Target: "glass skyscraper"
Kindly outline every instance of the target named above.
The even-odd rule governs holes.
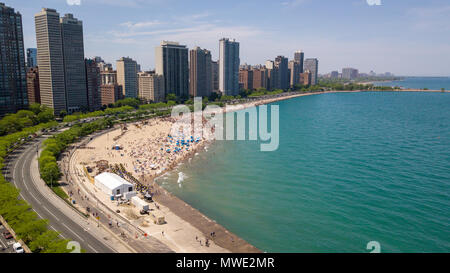
[[[28,106],[28,102],[26,78],[25,57],[23,38],[22,17],[19,12],[15,12],[13,8],[8,7],[4,4],[0,2],[0,117],[8,113],[13,113]]]

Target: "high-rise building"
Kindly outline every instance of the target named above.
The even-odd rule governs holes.
[[[212,71],[212,91],[217,93],[218,91],[219,93],[219,65],[218,61],[212,61],[212,67],[211,65]]]
[[[304,72],[300,74],[300,84],[304,85],[305,86],[310,86],[311,84],[311,77],[312,75],[309,70],[305,70]]]
[[[287,58],[283,56],[277,56],[275,60],[274,64],[276,68],[277,68],[279,72],[279,76],[277,85],[279,89],[285,90],[289,89],[290,81],[289,73],[288,68],[288,58]]]
[[[156,74],[164,76],[166,96],[168,93],[174,94],[178,97],[188,97],[189,91],[189,70],[188,57],[189,53],[187,47],[176,42],[162,41],[160,46],[156,47],[155,52],[156,70]]]
[[[164,76],[155,74],[154,72],[138,72],[139,92],[139,98],[143,99],[147,101],[156,102],[160,102],[164,101],[165,97],[165,92],[164,88],[165,88]]]
[[[299,66],[299,73],[303,73],[304,69],[304,52],[300,51],[296,51],[294,54],[294,60]]]
[[[270,90],[280,89],[280,75],[278,67],[276,66],[274,61],[270,60],[268,60],[267,62],[266,60],[267,76],[268,80],[267,85],[267,89]]]
[[[61,28],[61,36],[63,48],[64,69],[65,75],[64,74],[66,93],[67,109],[69,113],[81,110],[88,110],[88,102],[86,86],[86,77],[84,51],[83,30],[83,22],[75,18],[74,18],[72,14],[65,14],[65,17],[60,18]]]
[[[334,79],[339,78],[339,72],[337,71],[332,71],[330,74],[330,78]]]
[[[235,96],[239,94],[239,67],[240,63],[239,50],[240,44],[234,40],[224,38],[220,40],[219,53],[219,89],[222,94],[227,95]]]
[[[137,98],[138,95],[137,62],[132,59],[127,57],[123,57],[117,61],[117,83],[122,86],[123,94],[125,98]]]
[[[241,69],[239,72],[239,82],[242,87],[243,90],[252,90],[254,89],[253,84],[253,70],[248,69],[250,67],[246,67],[247,69]]]
[[[213,86],[212,79],[212,67],[211,52],[205,49],[203,49],[196,47],[190,51],[190,79],[189,77],[190,85],[190,95],[196,97],[208,97],[211,95]]]
[[[26,52],[26,65],[28,69],[33,67],[37,67],[38,66],[37,59],[37,49],[35,48],[28,48]]]
[[[268,81],[268,71],[266,68],[262,67],[258,68],[253,68],[253,89],[258,89],[263,88],[268,89],[268,85],[267,87]]]
[[[95,111],[100,109],[102,105],[101,102],[101,92],[100,94],[101,79],[100,70],[95,60],[91,59],[85,59],[86,82],[87,96],[88,107],[89,111]]]
[[[311,59],[306,59],[304,63],[304,71],[308,70],[311,74],[311,85],[317,85],[318,83],[318,59],[314,58],[309,58]]]
[[[67,111],[65,84],[63,49],[60,21],[59,14],[53,9],[43,8],[41,12],[35,15],[36,37],[38,53],[39,75],[39,80],[41,96],[41,103],[54,109],[55,113],[58,114],[62,111]]]
[[[290,82],[290,86],[293,87],[298,84],[300,83],[300,67],[299,63],[294,60],[290,60],[292,61],[289,61],[289,66]]]
[[[8,113],[12,113],[24,108],[28,105],[26,76],[25,57],[23,38],[22,21],[22,17],[19,12],[15,12],[13,8],[8,7],[4,4],[0,2],[0,116],[4,115]]]
[[[27,88],[29,104],[36,103],[41,103],[40,92],[39,79],[39,75],[38,68],[36,67],[32,67],[28,69],[27,74]]]
[[[351,68],[343,68],[342,71],[342,78],[345,79],[350,79],[348,80],[356,79],[359,75],[359,71],[357,69]]]

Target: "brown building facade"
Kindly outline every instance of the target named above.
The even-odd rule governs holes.
[[[122,86],[121,86],[117,84],[108,84],[106,85],[101,85],[100,89],[101,93],[101,104],[102,106],[112,104],[121,99],[122,99],[123,95]]]
[[[38,68],[37,67],[33,67],[28,70],[27,75],[27,87],[28,99],[30,104],[35,103],[41,103],[40,93],[39,76]]]
[[[303,72],[305,73],[300,73],[300,84],[304,85],[305,86],[310,86],[311,84],[311,73],[308,71]]]
[[[253,89],[259,89],[261,88],[268,89],[268,85],[267,87],[268,81],[268,70],[264,68],[259,68],[257,69],[253,69]]]
[[[247,90],[253,90],[253,71],[251,70],[246,69],[244,70],[240,70],[239,73],[239,82],[242,87],[242,89]]]

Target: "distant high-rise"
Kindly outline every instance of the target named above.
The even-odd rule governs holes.
[[[290,79],[288,69],[288,58],[287,58],[283,56],[277,56],[275,60],[274,64],[277,69],[278,69],[279,73],[278,81],[277,85],[279,89],[285,90],[289,89],[290,81]]]
[[[8,113],[12,113],[24,108],[28,105],[26,77],[25,58],[22,24],[22,18],[19,12],[16,13],[13,8],[8,7],[4,4],[0,2],[0,116],[4,115]]]
[[[303,84],[301,85],[307,86],[311,85],[311,77],[312,75],[309,70],[305,70],[304,72],[300,74],[300,84]]]
[[[268,70],[265,68],[262,67],[258,68],[253,68],[253,89],[258,89],[263,88],[268,89],[267,82],[268,84]]]
[[[164,101],[165,97],[165,92],[164,88],[165,84],[164,80],[164,76],[153,73],[147,72],[138,72],[139,90],[139,98],[143,99],[147,101],[156,102],[160,102]]]
[[[218,61],[212,61],[212,67],[211,65],[212,71],[212,91],[215,92],[219,92],[219,65]]]
[[[339,72],[337,71],[332,71],[330,74],[330,78],[331,78],[335,79],[339,77]]]
[[[240,44],[234,40],[230,40],[226,38],[220,39],[219,54],[219,89],[224,95],[228,95],[235,96],[239,94],[239,67],[240,63],[239,50]]]
[[[190,85],[190,95],[196,97],[208,97],[211,95],[213,86],[212,79],[212,67],[211,52],[207,50],[196,47],[190,51],[190,79],[189,77]]]
[[[62,39],[59,14],[53,9],[43,8],[41,12],[35,15],[36,35],[38,54],[39,74],[39,78],[41,97],[41,103],[49,107],[53,108],[56,114],[60,113],[62,111],[67,111],[65,84],[63,49]]]
[[[304,69],[304,52],[300,51],[296,51],[294,54],[294,60],[299,66],[299,73],[303,73]]]
[[[359,75],[359,71],[357,69],[351,68],[343,68],[342,71],[342,78],[345,79],[350,79],[348,80],[356,79]]]
[[[82,21],[78,20],[71,14],[66,14],[64,17],[60,18],[61,28],[61,36],[63,47],[64,73],[66,93],[67,109],[69,113],[81,110],[88,110],[88,102],[86,86],[86,77],[84,51],[83,30]]]
[[[101,102],[101,93],[100,89],[101,85],[101,79],[100,70],[95,60],[89,59],[85,59],[86,82],[87,97],[88,107],[89,111],[95,111],[100,109],[102,105]]]
[[[267,85],[267,89],[270,90],[278,89],[280,88],[279,83],[279,71],[277,67],[275,66],[275,62],[271,60],[267,60],[265,65],[267,69],[267,80],[268,78]]]
[[[291,60],[290,62],[289,60],[289,64],[290,82],[290,86],[293,87],[298,84],[300,83],[300,73],[301,75],[300,69],[300,65],[295,60]]]
[[[26,64],[27,68],[37,67],[38,66],[37,59],[37,49],[35,48],[28,48],[26,52]]]
[[[311,74],[311,85],[317,85],[318,83],[318,59],[314,58],[309,58],[311,59],[306,59],[304,63],[304,71],[308,70]]]
[[[178,97],[188,97],[189,93],[189,68],[188,57],[189,53],[187,47],[176,42],[163,41],[155,50],[156,74],[164,76],[166,95],[170,93],[174,94]]]
[[[243,90],[253,90],[253,70],[250,70],[249,67],[244,68],[246,69],[241,69],[239,72],[239,82],[242,87]]]
[[[36,67],[32,67],[28,69],[27,74],[27,87],[28,99],[30,104],[35,103],[41,103],[40,92],[39,79],[39,75],[38,68]]]
[[[117,61],[117,83],[122,86],[123,94],[125,98],[138,98],[138,93],[137,62],[132,59],[127,57],[123,57]]]

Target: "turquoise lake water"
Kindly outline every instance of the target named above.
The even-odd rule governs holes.
[[[209,147],[208,152],[201,153],[175,170],[159,180],[164,187],[228,229],[262,250],[268,252],[369,252],[365,247],[370,240],[380,242],[382,252],[450,252],[450,93],[380,92],[366,92],[361,93],[342,93],[307,96],[274,103],[280,107],[280,146],[276,152],[261,152],[257,141],[217,141]]]
[[[441,90],[441,88],[445,88],[446,90],[450,90],[450,77],[408,77],[403,80],[399,81],[381,82],[375,83],[375,85],[380,86],[399,86],[404,88],[413,89],[422,89],[427,88],[431,90]]]

